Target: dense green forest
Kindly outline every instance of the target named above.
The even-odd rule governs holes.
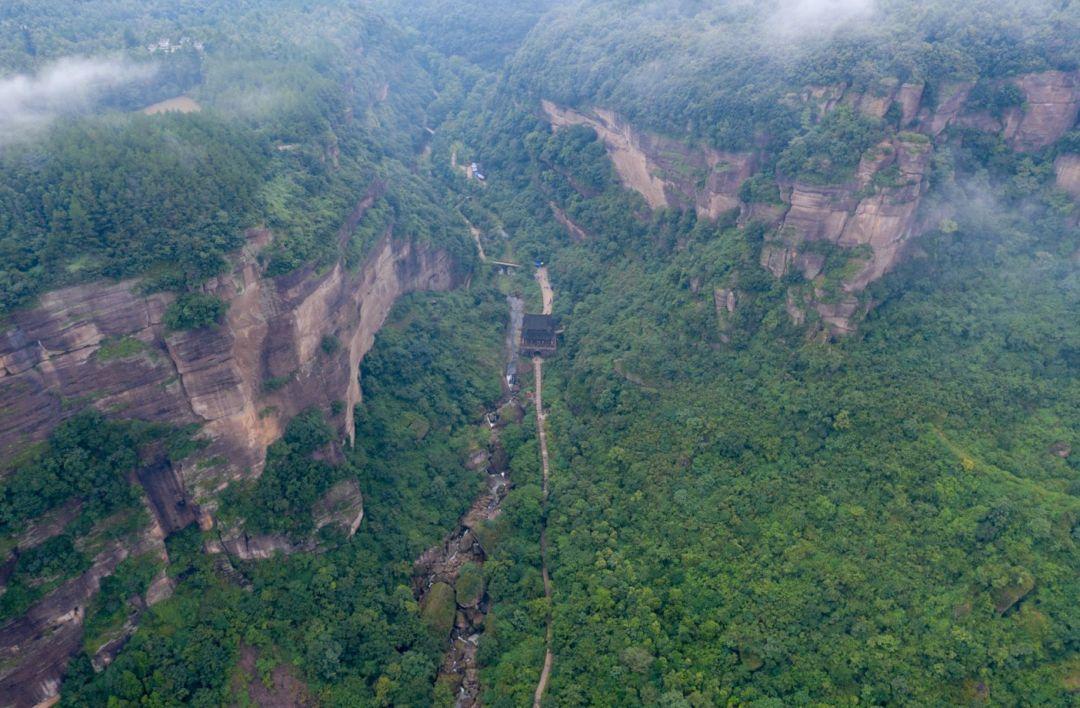
[[[401,304],[364,363],[365,408],[357,426],[358,444],[341,464],[321,461],[311,455],[329,441],[327,424],[318,411],[296,417],[283,437],[268,453],[267,469],[251,488],[235,487],[225,496],[223,518],[245,516],[249,532],[275,531],[301,537],[310,529],[310,505],[333,480],[356,476],[365,496],[364,530],[352,539],[323,533],[324,552],[241,563],[239,576],[221,573],[212,556],[202,553],[199,530],[193,527],[169,539],[170,576],[183,578],[175,597],[148,610],[132,642],[106,671],[95,675],[87,656],[75,657],[63,694],[65,705],[138,704],[141,698],[166,705],[246,703],[249,683],[263,681],[265,674],[247,675],[237,665],[243,652],[257,652],[260,672],[282,665],[298,668],[308,694],[329,705],[431,705],[443,638],[428,632],[409,586],[412,560],[442,537],[468,505],[481,484],[479,475],[464,468],[464,459],[480,438],[483,408],[499,396],[503,301],[500,292],[489,287],[475,287],[470,292],[412,296]],[[109,599],[101,599],[99,612],[107,612]]]
[[[248,136],[234,132],[227,125],[203,117],[143,116],[125,125],[78,125],[58,129],[44,153],[39,146],[18,146],[6,152],[0,212],[4,259],[2,308],[6,311],[47,286],[102,276],[117,278],[134,275],[168,263],[183,276],[197,282],[224,269],[224,255],[242,243],[242,228],[252,222],[251,212],[266,160]]]
[[[761,275],[761,229],[696,221],[691,214],[659,213],[646,222],[631,217],[639,200],[612,186],[584,197],[579,186],[611,169],[578,131],[551,134],[524,116],[506,115],[501,125],[534,129],[504,166],[527,165],[485,191],[483,204],[503,218],[522,243],[551,260],[567,337],[545,386],[557,456],[548,532],[554,550],[556,661],[551,700],[556,704],[709,704],[729,702],[933,704],[971,702],[986,685],[994,702],[1064,704],[1075,676],[1077,477],[1076,457],[1055,454],[1077,431],[1078,285],[1073,257],[1078,237],[1039,163],[969,135],[941,169],[935,201],[959,207],[955,223],[922,239],[923,255],[874,286],[878,305],[857,337],[835,344],[809,343],[783,312],[786,283]],[[535,613],[543,595],[537,572],[538,518],[526,516],[491,570],[495,625],[484,641],[486,703],[511,706],[529,700],[543,652]],[[545,217],[553,196],[591,233],[588,243],[574,246]],[[718,329],[711,290],[735,279],[744,295],[732,322]],[[515,460],[525,478],[537,476],[535,446]]]
[[[121,77],[90,104],[76,103],[68,110],[34,115],[41,126],[29,136],[0,144],[0,316],[30,301],[43,290],[99,278],[145,277],[146,288],[182,290],[196,286],[225,269],[225,257],[242,244],[245,229],[267,225],[277,237],[264,257],[273,276],[309,263],[326,264],[344,255],[355,264],[392,224],[403,237],[444,242],[462,239],[463,227],[438,207],[438,194],[408,171],[426,135],[429,108],[434,122],[478,79],[476,71],[440,59],[381,18],[347,3],[323,3],[314,13],[303,3],[281,0],[237,11],[232,4],[82,3],[73,15],[65,3],[15,4],[2,10],[0,69],[26,72],[47,92],[52,61],[74,52],[126,52],[129,59],[100,67]],[[375,181],[384,185],[383,220],[360,229],[343,255],[334,236],[348,214]],[[131,112],[180,93],[196,99],[201,112],[142,116]]]
[[[765,142],[784,143],[800,125],[800,111],[785,98],[809,86],[848,83],[860,90],[879,91],[882,80],[925,81],[932,91],[953,81],[1006,76],[1048,68],[1074,69],[1080,62],[1075,38],[1080,32],[1080,10],[1075,3],[1042,1],[1006,5],[990,0],[911,2],[907,0],[879,0],[875,2],[792,2],[788,0],[718,3],[696,0],[671,3],[630,0],[603,0],[599,2],[565,3],[543,19],[510,62],[508,81],[515,91],[575,106],[601,105],[617,111],[638,125],[674,135],[704,139],[724,149],[746,149]]]
[[[541,97],[579,108],[610,107],[636,127],[721,149],[756,151],[759,173],[741,186],[742,201],[779,205],[784,182],[832,186],[851,180],[865,152],[886,137],[931,142],[923,133],[900,134],[895,110],[878,120],[845,105],[821,115],[791,96],[840,83],[872,96],[905,81],[924,82],[927,106],[957,80],[973,82],[969,107],[997,117],[1024,106],[1021,91],[999,80],[1032,71],[1080,69],[1080,7],[1074,2],[810,2],[379,0],[371,6],[304,0],[186,3],[52,0],[0,8],[0,71],[32,73],[65,56],[118,52],[157,69],[0,151],[0,317],[54,286],[141,275],[145,288],[184,292],[165,315],[169,329],[197,329],[220,321],[225,303],[193,291],[222,270],[250,227],[269,226],[276,240],[260,257],[271,277],[340,259],[354,267],[386,231],[439,244],[465,269],[475,263],[463,215],[490,256],[548,263],[563,337],[543,370],[552,494],[543,502],[539,446],[529,404],[531,371],[521,376],[528,416],[498,432],[513,486],[496,521],[479,530],[487,561],[465,575],[491,601],[478,646],[482,704],[501,708],[531,703],[545,656],[545,619],[552,614],[554,666],[544,705],[1075,705],[1080,679],[1080,288],[1076,202],[1054,184],[1057,160],[1080,151],[1079,131],[1042,150],[1019,154],[999,135],[961,126],[943,132],[930,162],[918,236],[900,264],[866,291],[869,310],[853,335],[832,341],[791,318],[790,293],[813,287],[797,269],[777,279],[760,265],[770,226],[729,213],[711,222],[689,210],[649,210],[641,196],[621,187],[603,141],[585,126],[553,131],[537,106]],[[124,560],[87,609],[84,650],[73,659],[62,688],[62,705],[242,705],[281,680],[318,705],[454,705],[437,674],[447,646],[413,593],[413,561],[451,532],[485,482],[464,464],[490,437],[482,414],[501,398],[507,291],[536,295],[527,270],[506,276],[480,265],[457,292],[404,296],[359,367],[363,401],[355,411],[356,446],[339,450],[333,434],[344,404],[298,414],[269,449],[262,475],[221,492],[218,522],[316,548],[259,561],[227,561],[203,552],[215,535],[191,526],[167,539],[168,564],[142,555]],[[147,523],[131,473],[154,450],[182,460],[195,433],[83,413],[6,465],[0,485],[0,542],[10,547],[29,521],[74,512],[61,533],[15,559],[0,597],[2,623],[90,564],[87,538],[116,537]],[[109,667],[96,672],[90,656],[161,570],[178,582],[173,597],[143,611],[137,631]],[[352,539],[330,525],[316,532],[312,506],[334,483],[355,478],[364,496],[364,523]],[[198,114],[136,115],[137,108],[182,93],[201,103]],[[836,292],[847,254],[820,243],[826,289]],[[345,244],[337,231],[365,196],[375,201]],[[545,600],[540,532],[545,529],[553,601]],[[186,44],[166,56],[148,49],[163,37]],[[734,311],[720,308],[716,289],[737,289]],[[479,160],[488,179],[467,179],[461,164]],[[583,232],[572,236],[555,211]],[[328,356],[343,343],[323,338]]]
[[[1077,431],[1078,286],[1073,258],[1078,240],[1070,206],[1052,187],[1052,160],[1066,145],[1034,157],[1015,154],[999,139],[963,130],[935,166],[930,209],[950,209],[957,218],[921,240],[921,255],[873,287],[876,307],[856,337],[831,345],[809,342],[783,311],[788,282],[774,280],[760,270],[761,227],[698,221],[693,214],[643,214],[639,199],[616,188],[603,150],[586,129],[553,134],[501,86],[485,116],[462,116],[461,135],[499,175],[471,209],[497,215],[521,250],[550,260],[567,335],[545,387],[557,457],[548,533],[554,552],[555,663],[552,704],[875,703],[920,705],[969,702],[1067,704],[1076,681],[1076,596],[1077,468],[1069,449]],[[573,104],[599,103],[666,132],[689,123],[665,91],[692,96],[706,86],[698,73],[638,82],[626,68],[639,62],[651,71],[716,68],[642,49],[642,41],[698,49],[685,35],[701,29],[679,10],[652,7],[630,16],[652,22],[667,15],[681,31],[645,30],[606,8],[538,27],[510,67],[517,87]],[[531,495],[532,514],[514,515],[515,531],[488,563],[494,620],[481,645],[486,703],[513,706],[530,700],[542,659],[538,487],[521,486],[516,494]],[[1053,41],[970,42],[989,24],[1019,23],[986,6],[939,25],[942,43],[959,46],[951,67],[914,75],[894,65],[853,64],[831,45],[817,58],[821,81],[868,82],[882,75],[941,80],[1075,66],[1058,34]],[[777,154],[778,174],[827,183],[841,182],[885,127],[840,109]],[[747,91],[737,102],[738,127],[796,130],[799,118],[754,113],[774,89],[734,80],[709,89]],[[739,309],[718,327],[711,291],[738,282]],[[588,243],[575,246],[549,216],[552,199],[589,233]],[[534,442],[513,460],[524,480],[538,477]],[[589,18],[608,23],[622,55],[599,43]],[[1061,27],[1040,20],[1018,36],[1035,37]],[[1014,99],[976,93],[974,100],[1009,105]],[[897,20],[885,25],[902,39],[912,27]],[[723,146],[739,146],[739,139],[702,134]],[[647,95],[620,95],[619,86],[647,88]],[[716,124],[717,97],[704,123]]]
[[[373,5],[405,25],[417,31],[425,42],[441,53],[451,57],[460,57],[484,68],[495,69],[517,50],[520,43],[545,13],[560,4],[558,0],[538,0],[526,3],[485,0],[465,2],[450,0],[416,3],[402,3],[395,0],[377,0]]]

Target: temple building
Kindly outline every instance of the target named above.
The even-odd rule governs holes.
[[[553,316],[538,314],[525,314],[522,325],[521,336],[521,350],[524,355],[542,355],[555,353],[557,346],[557,325]]]

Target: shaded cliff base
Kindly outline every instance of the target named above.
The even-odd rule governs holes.
[[[14,539],[3,566],[2,591],[7,593],[17,559],[64,534],[76,533],[75,548],[92,559],[87,569],[57,584],[18,616],[0,627],[0,692],[6,705],[31,705],[55,697],[70,657],[84,650],[98,672],[110,664],[136,630],[142,612],[172,595],[177,580],[164,572],[170,561],[165,539],[195,524],[200,510],[186,499],[175,469],[165,457],[158,456],[160,445],[150,444],[149,460],[132,473],[129,480],[139,492],[135,508],[125,507],[98,522],[85,534],[75,530],[83,503],[75,498],[29,524],[27,530]],[[350,538],[358,530],[363,517],[363,500],[357,480],[353,476],[331,486],[312,507],[314,533],[301,541],[273,534],[248,535],[240,519],[225,529],[216,528],[202,550],[221,556],[220,570],[228,578],[240,578],[233,561],[268,558],[278,553],[322,550],[322,538]],[[330,525],[338,530],[331,537],[319,532]]]

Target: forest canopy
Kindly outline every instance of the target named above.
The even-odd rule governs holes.
[[[94,279],[140,277],[144,288],[174,289],[163,325],[192,342],[229,321],[228,303],[200,287],[222,271],[253,226],[272,236],[254,262],[280,285],[357,268],[387,236],[434,243],[452,264],[457,290],[402,295],[353,374],[362,396],[351,412],[344,398],[278,422],[272,397],[303,383],[306,370],[262,380],[237,416],[270,442],[264,464],[223,489],[198,490],[208,515],[167,537],[164,552],[126,557],[85,606],[84,636],[62,683],[62,705],[244,705],[275,690],[319,705],[455,705],[457,688],[446,674],[449,638],[473,651],[483,705],[531,705],[549,647],[554,661],[543,705],[1074,705],[1080,685],[1080,292],[1076,193],[1070,193],[1080,132],[1065,125],[1031,151],[1006,133],[1029,108],[1019,75],[1080,69],[1080,7],[1074,1],[734,0],[437,0],[313,1],[42,0],[0,8],[0,70],[41,77],[63,56],[119,53],[153,75],[111,89],[78,110],[56,112],[34,139],[0,145],[0,319],[50,288]],[[64,424],[9,463],[0,480],[0,547],[7,551],[0,618],[5,623],[94,566],[100,545],[152,527],[137,475],[163,452],[182,472],[199,431],[149,427],[88,396],[57,401]],[[539,99],[621,119],[624,137],[694,194],[657,209],[625,184],[604,126],[551,127]],[[561,331],[556,354],[507,372],[507,312],[521,299],[530,313],[540,305],[532,261],[546,263]],[[359,338],[335,329],[305,340],[317,362],[354,365]],[[359,528],[322,522],[324,496],[337,487],[361,491]],[[935,130],[892,98],[909,81],[919,115],[933,115],[964,86],[962,119]],[[879,230],[820,239],[820,231],[870,215],[892,224],[909,223],[883,248]],[[202,108],[189,114],[137,115],[145,102],[182,95]],[[423,562],[442,552],[470,554],[453,585]],[[862,291],[847,277],[875,251],[897,249]],[[107,338],[94,361],[144,355],[141,339]],[[765,268],[779,243],[812,267]],[[796,187],[821,213],[788,216]],[[233,551],[228,540],[279,549],[275,558]],[[749,177],[712,189],[742,157]],[[138,624],[110,663],[100,648]],[[536,370],[543,372],[544,417],[536,410]],[[721,208],[693,208],[711,189]],[[384,270],[398,277],[414,264],[405,259]],[[147,599],[158,581],[173,594]],[[878,113],[861,103],[888,96]]]
[[[798,125],[798,116],[782,99],[806,86],[848,83],[862,91],[884,78],[938,83],[982,77],[994,78],[1053,68],[1070,70],[1080,66],[1080,50],[1073,39],[1080,34],[1080,9],[1075,4],[1040,0],[1029,3],[1002,3],[986,0],[958,3],[945,0],[913,4],[907,0],[851,1],[830,3],[771,0],[764,2],[641,2],[626,0],[565,3],[544,18],[512,60],[507,74],[515,89],[572,106],[600,105],[617,111],[639,126],[678,136],[702,138],[723,149],[744,149],[764,139],[782,139]]]

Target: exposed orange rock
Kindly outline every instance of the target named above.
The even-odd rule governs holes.
[[[663,180],[656,177],[650,169],[650,163],[639,143],[637,136],[628,126],[617,121],[610,112],[601,111],[592,116],[570,109],[560,107],[549,101],[543,101],[542,107],[555,128],[573,125],[583,125],[593,128],[606,146],[616,171],[624,185],[640,194],[653,210],[669,206]]]
[[[167,333],[161,321],[171,294],[140,295],[135,281],[80,286],[46,294],[36,308],[15,314],[9,327],[0,335],[0,408],[11,413],[0,418],[0,451],[13,452],[30,441],[43,439],[59,422],[82,407],[69,402],[79,401],[118,416],[181,424],[198,423],[209,446],[183,464],[182,476],[193,499],[212,510],[216,493],[234,478],[259,474],[267,446],[279,437],[286,421],[304,408],[345,401],[345,411],[339,426],[344,436],[352,438],[352,408],[360,399],[357,369],[397,297],[414,289],[447,289],[456,281],[448,255],[385,236],[365,264],[352,273],[339,264],[320,274],[307,267],[278,278],[264,278],[254,255],[257,246],[265,243],[266,233],[257,233],[231,273],[208,284],[205,289],[231,303],[224,323],[216,329]],[[102,345],[127,336],[146,345],[139,353],[116,360],[100,356]],[[345,346],[330,356],[319,347],[324,336],[335,336]],[[223,461],[220,465],[199,465],[205,461]],[[268,380],[281,383],[268,391]]]
[[[916,117],[921,106],[925,85],[920,82],[918,83],[905,83],[901,85],[897,94],[896,101],[901,105],[901,128],[909,127]]]
[[[895,79],[885,79],[865,93],[852,93],[845,96],[845,101],[864,114],[870,117],[879,119],[883,118],[893,103],[898,93],[900,83]]]
[[[793,267],[800,269],[807,280],[812,281],[820,275],[825,259],[819,254],[802,250],[805,243],[823,241],[849,248],[869,245],[870,255],[855,274],[844,281],[842,288],[850,296],[832,304],[811,301],[805,304],[817,310],[833,335],[851,332],[851,317],[861,310],[855,295],[892,268],[897,263],[904,245],[913,234],[917,210],[926,188],[926,178],[931,150],[931,144],[919,135],[901,133],[898,137],[884,142],[867,152],[861,161],[851,182],[843,185],[812,185],[795,182],[788,198],[790,207],[781,225],[762,251],[762,265],[779,278]],[[875,179],[886,170],[890,170],[891,179],[875,185]]]
[[[595,130],[604,143],[617,173],[624,186],[641,194],[652,210],[669,207],[694,208],[700,216],[713,220],[728,211],[739,208],[738,192],[743,182],[754,173],[757,163],[756,156],[748,153],[721,152],[702,145],[691,146],[676,140],[635,129],[611,111],[595,107],[587,113],[561,107],[547,100],[542,102],[542,109],[555,128],[571,125],[585,125]]]
[[[939,135],[956,120],[963,110],[974,85],[972,82],[953,82],[945,85],[939,89],[937,105],[934,109],[924,108],[920,116],[921,129],[933,136]]]
[[[1075,125],[1080,107],[1080,72],[1047,71],[1023,76],[1016,82],[1025,95],[1025,108],[1017,117],[1006,125],[1005,136],[1014,148],[1020,150],[1036,150],[1054,143]]]
[[[1056,186],[1076,199],[1080,201],[1080,154],[1065,154],[1058,157],[1055,162]]]
[[[450,289],[459,279],[448,253],[384,235],[365,263],[351,271],[339,263],[320,272],[311,266],[273,279],[264,275],[255,254],[269,243],[269,232],[255,231],[229,273],[207,284],[204,289],[230,303],[222,325],[193,332],[166,332],[162,319],[172,294],[140,294],[137,282],[95,283],[47,293],[34,308],[14,313],[0,335],[0,455],[7,455],[46,437],[57,424],[88,405],[113,416],[182,425],[196,424],[208,445],[176,468],[163,456],[137,472],[151,522],[148,528],[105,543],[89,570],[49,593],[21,617],[0,628],[0,693],[20,706],[54,698],[69,657],[81,647],[85,609],[101,583],[127,557],[152,551],[164,557],[164,537],[196,520],[204,531],[212,528],[218,493],[235,480],[259,475],[266,451],[292,416],[311,405],[326,409],[336,400],[345,402],[344,413],[336,422],[343,439],[353,437],[353,406],[360,401],[359,366],[398,296],[416,289]],[[363,499],[355,479],[335,485],[314,509],[317,525],[336,524],[352,535],[363,517]],[[278,537],[250,537],[231,529],[219,540],[220,549],[245,558],[262,558],[298,547]],[[19,548],[30,548],[59,533],[78,509],[64,507],[31,525],[19,540]],[[152,584],[143,603],[144,607],[170,595],[173,581],[161,575]],[[100,663],[107,663],[135,628],[131,627],[102,647]],[[321,345],[324,337],[333,336],[343,345],[329,354]],[[111,354],[109,345],[121,340],[138,343]],[[355,227],[364,203],[348,221]]]
[[[845,289],[850,292],[859,291],[891,269],[897,262],[902,245],[912,236],[916,212],[927,187],[926,182],[931,148],[930,144],[904,139],[903,134],[893,142],[888,161],[878,164],[875,176],[883,169],[895,165],[899,171],[898,184],[880,188],[871,196],[862,199],[837,242],[841,245],[852,247],[864,244],[871,246],[873,256],[860,272],[845,282]]]

